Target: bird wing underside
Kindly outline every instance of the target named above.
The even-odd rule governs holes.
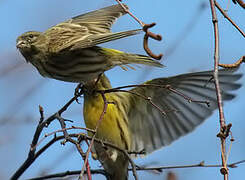
[[[214,83],[212,77],[214,72],[210,71],[186,74],[168,78],[160,78],[149,81],[145,84],[153,84],[152,87],[142,88],[138,87],[131,90],[131,92],[140,94],[148,98],[150,98],[154,105],[142,98],[133,94],[130,95],[130,107],[128,112],[130,128],[132,135],[132,144],[131,146],[133,151],[139,151],[144,150],[149,153],[161,147],[169,144],[180,137],[190,132],[210,116],[217,107],[216,93]],[[223,100],[232,100],[235,96],[228,91],[236,90],[242,86],[235,81],[240,79],[242,75],[240,74],[232,74],[232,71],[221,70],[219,73],[219,77]],[[198,103],[189,101],[183,97],[188,97],[192,100],[203,101],[208,101],[211,105],[208,107],[206,103]],[[175,92],[167,88],[158,88],[153,86],[155,85],[169,85]]]

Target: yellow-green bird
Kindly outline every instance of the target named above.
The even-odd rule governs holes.
[[[116,66],[122,66],[128,64],[141,64],[153,66],[162,67],[162,64],[147,56],[127,53],[118,50],[99,47],[96,45],[137,34],[143,30],[139,29],[113,33],[110,29],[115,20],[126,13],[120,5],[114,5],[78,16],[52,27],[44,32],[29,31],[18,37],[16,41],[16,46],[27,61],[34,65],[42,76],[64,81],[72,82],[85,83],[95,78],[100,74]]]
[[[113,103],[108,104],[108,107],[103,119],[97,131],[96,137],[106,142],[110,142],[119,147],[126,150],[139,152],[143,150],[148,154],[160,148],[169,144],[180,137],[192,131],[206,119],[210,116],[215,109],[217,109],[217,104],[215,86],[213,80],[213,71],[200,72],[184,74],[172,77],[153,79],[143,84],[148,87],[136,87],[126,92],[113,92],[105,94],[106,100]],[[112,88],[110,83],[106,76],[102,75],[97,83],[92,82],[85,85],[84,104],[84,108],[83,113],[86,126],[91,129],[95,129],[97,123],[102,113],[104,106],[104,100],[98,90],[104,90]],[[105,148],[101,143],[94,143],[94,152],[106,171],[110,176],[110,180],[126,180],[128,176],[128,166],[129,162],[126,156],[121,152],[109,147]],[[222,96],[225,101],[231,100],[236,96],[230,92],[238,89],[242,86],[237,82],[243,75],[230,70],[219,70],[219,76],[220,86],[222,90]],[[197,103],[188,101],[183,96],[199,101],[208,101],[210,106],[204,103]],[[152,99],[153,106],[147,99]]]

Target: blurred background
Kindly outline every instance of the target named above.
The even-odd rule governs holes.
[[[54,113],[66,103],[73,95],[76,84],[42,78],[33,66],[27,64],[15,46],[16,38],[22,33],[30,30],[43,31],[48,28],[72,17],[90,11],[117,3],[113,0],[92,0],[88,1],[76,0],[54,0],[50,1],[46,0],[38,1],[27,0],[23,1],[15,0],[10,1],[2,0],[0,4],[1,19],[0,48],[0,160],[0,179],[8,179],[24,161],[28,154],[30,144],[37,124],[40,117],[37,105],[43,105],[45,118]],[[140,83],[153,78],[175,75],[183,73],[213,69],[213,46],[214,42],[212,21],[208,0],[196,1],[164,1],[160,0],[148,1],[132,1],[126,0],[124,1],[135,15],[146,23],[156,22],[157,24],[151,31],[161,34],[164,39],[160,42],[150,40],[149,45],[154,53],[165,53],[162,63],[167,66],[163,69],[139,68],[135,71],[131,70],[126,72],[116,68],[106,73],[109,77],[114,87],[124,85]],[[210,118],[193,132],[168,146],[159,150],[144,158],[137,158],[136,163],[143,166],[176,165],[196,164],[204,160],[206,164],[220,164],[220,141],[216,136],[219,130],[218,115],[217,111]],[[38,158],[20,179],[25,179],[42,175],[70,170],[80,170],[82,165],[80,156],[73,145],[68,143],[64,146],[56,143]],[[237,91],[237,97],[231,102],[225,104],[225,114],[227,122],[232,123],[232,132],[235,139],[232,146],[228,161],[229,163],[245,159],[245,123],[243,114],[245,98],[245,86]],[[220,58],[222,63],[233,63],[245,54],[245,40],[225,18],[217,12],[219,21],[220,39]],[[210,179],[222,179],[218,168],[192,168],[172,170],[180,180],[195,179],[203,180]],[[142,44],[143,34],[103,44],[102,46],[145,55]],[[239,6],[235,6],[232,2],[226,1],[221,4],[224,9],[228,9],[228,15],[245,31],[244,15],[245,11]],[[75,122],[71,125],[84,126],[82,111],[82,104],[75,103],[62,116]],[[115,31],[126,30],[141,27],[127,15],[118,20],[111,30]],[[165,179],[168,171],[164,171],[160,175],[152,172],[139,172],[140,179]],[[244,178],[244,171],[245,165],[241,164],[238,168],[229,170],[231,180]],[[60,128],[59,123],[55,122],[43,133],[48,133]],[[96,169],[101,167],[98,162],[90,160],[91,167]],[[93,179],[104,179],[103,176],[96,175]],[[244,72],[245,66],[239,69]],[[244,84],[244,77],[240,82]],[[131,172],[130,179],[134,179]],[[48,139],[41,144],[42,146]]]

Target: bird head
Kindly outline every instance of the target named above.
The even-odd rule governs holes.
[[[19,36],[16,41],[16,47],[19,49],[23,56],[25,56],[31,52],[33,52],[33,48],[35,47],[35,43],[37,42],[39,37],[41,36],[41,32],[31,31],[27,32],[26,32]]]

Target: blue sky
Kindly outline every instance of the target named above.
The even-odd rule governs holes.
[[[15,40],[21,33],[31,30],[43,31],[56,24],[77,15],[93,10],[114,4],[113,0],[96,0],[86,1],[72,0],[34,1],[28,0],[22,1],[18,0],[6,1],[0,1],[1,21],[2,25],[0,36],[0,58],[2,65],[0,69],[0,101],[0,155],[0,172],[0,179],[8,179],[13,172],[17,169],[27,156],[29,145],[39,118],[38,107],[40,103],[44,108],[46,117],[57,111],[73,95],[76,84],[62,82],[54,80],[44,79],[30,64],[26,64],[23,58],[15,47]],[[123,1],[128,4],[133,13],[146,23],[156,22],[157,24],[151,31],[161,34],[164,39],[160,42],[151,40],[149,44],[153,52],[166,54],[162,61],[166,67],[162,69],[137,68],[137,71],[130,70],[125,72],[118,68],[108,71],[107,74],[114,86],[124,85],[142,82],[158,77],[164,77],[194,71],[201,71],[213,68],[213,29],[208,1],[164,1],[160,0],[150,1],[129,1]],[[182,138],[170,145],[159,150],[144,158],[137,158],[136,163],[143,165],[180,165],[198,163],[203,160],[208,164],[215,164],[220,163],[220,143],[216,135],[219,130],[217,110],[213,115],[192,133]],[[39,158],[26,172],[20,179],[32,178],[43,172],[53,173],[68,170],[77,170],[81,168],[81,158],[71,145],[62,146],[58,143]],[[243,87],[237,91],[237,98],[230,102],[225,104],[225,119],[233,124],[232,131],[236,141],[232,145],[229,162],[238,161],[244,159],[245,137],[244,129],[245,123],[243,114],[245,98]],[[244,53],[244,38],[218,12],[220,35],[220,58],[222,63],[231,63],[240,58]],[[219,168],[197,168],[193,169],[185,169],[173,170],[180,179],[218,179],[222,178],[219,172]],[[143,34],[104,44],[102,46],[121,50],[132,53],[145,54],[142,45]],[[84,126],[82,115],[82,104],[73,104],[63,116],[73,120],[76,126]],[[226,2],[221,6],[226,8],[229,3],[229,14],[241,28],[245,30],[244,17],[244,11],[231,3]],[[116,31],[139,28],[139,25],[127,15],[118,20],[112,29]],[[244,175],[244,166],[240,164],[238,168],[230,170],[230,180],[241,179]],[[167,175],[165,170],[161,175],[139,172],[140,179],[162,179]],[[24,63],[10,73],[1,73],[5,69],[17,63]],[[44,132],[51,132],[59,128],[57,121]],[[91,160],[92,168],[99,168],[99,164]],[[207,3],[207,8],[200,10],[200,6],[202,2]],[[167,53],[171,47],[176,47],[171,55]],[[95,179],[104,179],[97,175]],[[244,66],[239,71],[244,72]],[[244,84],[244,77],[240,82]]]

